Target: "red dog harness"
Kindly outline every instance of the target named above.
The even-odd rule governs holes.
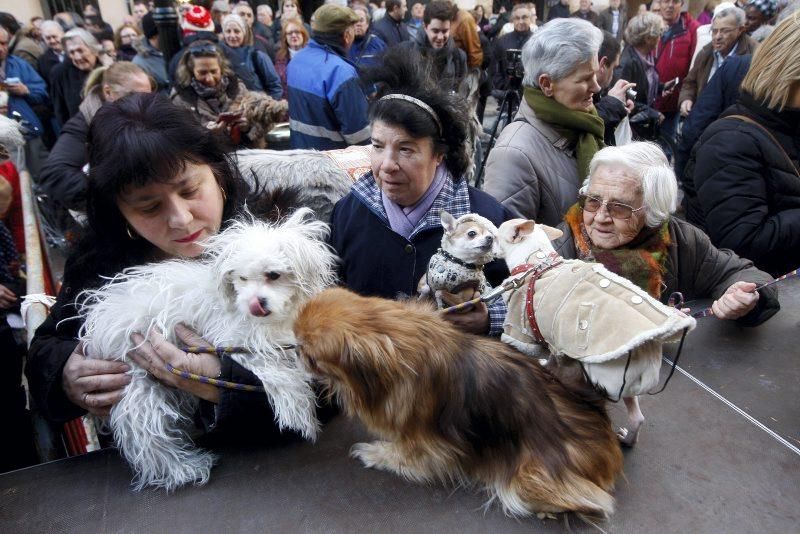
[[[550,253],[545,262],[537,265],[528,263],[519,265],[512,270],[510,274],[513,276],[524,273],[522,278],[529,277],[525,306],[526,316],[529,322],[535,340],[540,344],[545,344],[545,340],[541,333],[537,323],[533,306],[535,290],[535,283],[540,276],[551,269],[560,265],[563,263],[563,259],[555,253]]]

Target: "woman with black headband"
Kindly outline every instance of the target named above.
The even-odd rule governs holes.
[[[337,203],[333,211],[331,243],[341,258],[339,277],[346,286],[358,293],[389,298],[414,294],[419,280],[425,274],[429,260],[439,247],[443,233],[440,214],[443,210],[456,217],[469,213],[478,213],[498,225],[512,216],[497,201],[468,185],[464,177],[471,165],[472,136],[470,131],[468,106],[464,100],[443,91],[430,81],[430,64],[407,50],[393,50],[384,55],[383,66],[366,74],[367,82],[379,88],[370,109],[371,139],[371,170],[355,182],[349,194]],[[506,305],[500,300],[488,307],[481,304],[461,314],[449,314],[448,318],[465,330],[475,333],[500,335]],[[508,274],[502,262],[495,261],[486,266],[485,272],[492,286],[498,284]]]

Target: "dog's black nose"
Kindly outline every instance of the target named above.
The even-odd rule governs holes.
[[[486,242],[490,243],[493,242],[494,237],[490,235],[485,237]]]
[[[262,308],[266,309],[267,307],[268,302],[267,298],[263,297],[259,297],[258,300],[258,301]]]

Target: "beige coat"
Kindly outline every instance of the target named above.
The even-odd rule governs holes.
[[[658,385],[663,343],[679,341],[685,329],[693,329],[696,323],[694,319],[658,301],[626,279],[608,271],[603,265],[575,260],[565,260],[562,264],[546,272],[535,281],[534,306],[536,321],[547,346],[542,347],[536,343],[526,312],[527,285],[505,295],[508,308],[504,329],[503,340],[525,353],[540,357],[548,351],[555,356],[564,356],[581,362],[593,383],[604,388],[612,398],[616,398],[624,383],[623,396],[641,395]]]

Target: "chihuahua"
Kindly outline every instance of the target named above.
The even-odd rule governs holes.
[[[440,249],[430,258],[427,272],[419,282],[418,291],[421,299],[434,294],[439,310],[446,306],[438,291],[443,290],[460,296],[462,301],[470,300],[476,291],[484,294],[490,288],[482,268],[494,259],[494,244],[498,229],[491,221],[477,214],[467,214],[456,219],[446,211],[442,211],[441,219],[444,230]]]

